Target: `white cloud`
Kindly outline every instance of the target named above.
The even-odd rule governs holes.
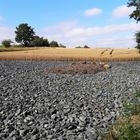
[[[113,10],[112,15],[114,18],[120,18],[125,17],[130,15],[130,13],[135,9],[132,7],[127,7],[126,5],[122,5],[122,6],[117,7]]]
[[[95,44],[96,47],[102,47],[100,48],[107,47],[105,48],[109,47],[110,49],[110,47],[119,48],[131,48],[135,46],[136,46],[136,44],[133,37],[129,36],[124,36],[123,39],[121,35],[120,37],[116,37],[101,39],[96,41]]]
[[[49,27],[48,27],[44,29],[46,33],[47,32],[53,32],[51,31],[55,32],[64,31],[64,32],[69,30],[77,25],[77,21],[75,20],[69,20],[67,21],[61,22],[56,25]]]
[[[76,21],[75,24],[71,24],[74,22],[70,21],[72,22],[65,22],[64,26],[59,26],[63,24],[60,23],[54,26],[46,28],[43,33],[39,33],[41,34],[44,36],[45,36],[50,40],[56,40],[61,43],[68,46],[69,47],[73,47],[86,44],[92,47],[134,47],[135,42],[133,38],[135,32],[139,29],[140,29],[140,25],[135,23],[122,24],[110,25],[93,27],[89,27],[85,28],[80,26]],[[63,28],[63,27],[67,27],[68,24],[68,28],[64,29]],[[129,34],[129,38],[127,37]],[[117,39],[116,37],[117,35]]]
[[[14,34],[14,30],[12,28],[4,26],[0,26],[0,44],[1,42],[1,41],[6,39],[10,39],[14,40],[14,36],[15,36]]]
[[[79,28],[74,28],[70,30],[70,31],[66,33],[66,36],[70,37],[83,36],[83,35],[86,36],[100,35],[104,34],[108,34],[117,32],[128,31],[135,31],[140,28],[140,25],[135,23],[129,23],[131,24],[126,24],[112,25],[108,25],[101,27],[93,27],[85,28],[81,28],[77,27]]]
[[[87,9],[84,13],[85,16],[94,16],[98,15],[102,13],[102,9],[97,8],[93,8],[91,9]]]

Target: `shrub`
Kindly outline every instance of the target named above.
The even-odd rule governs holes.
[[[59,47],[58,43],[55,41],[51,41],[50,43],[50,47]]]
[[[13,45],[12,46],[12,47],[16,48],[20,48],[24,47],[20,44],[15,44]]]
[[[77,48],[83,48],[80,46],[76,46],[78,47],[74,47]]]
[[[11,44],[12,42],[9,38],[8,40],[4,40],[2,41],[2,45],[5,47],[11,47]]]
[[[86,45],[82,48],[90,48],[90,47]]]
[[[120,140],[140,140],[140,124],[139,120],[140,116],[140,92],[138,91],[137,91],[134,96],[131,102],[131,103],[124,104],[124,110],[122,118],[115,124],[110,132],[104,140],[115,140],[113,139]]]
[[[66,46],[62,44],[59,44],[59,47],[62,48],[66,48]]]

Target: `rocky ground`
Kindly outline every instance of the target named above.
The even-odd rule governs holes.
[[[140,62],[116,62],[111,64],[112,68],[107,71],[94,74],[75,75],[61,74],[47,74],[43,72],[44,70],[58,66],[61,66],[69,62],[56,62],[14,61],[0,61],[0,139],[3,140],[74,140],[100,140],[103,133],[105,133],[110,125],[116,120],[120,113],[122,106],[122,102],[126,100],[131,100],[134,92],[140,88]]]

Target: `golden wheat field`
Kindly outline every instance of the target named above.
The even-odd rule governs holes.
[[[80,60],[103,61],[131,61],[136,60],[134,61],[140,60],[140,54],[139,54],[137,49],[133,48],[129,49],[130,48],[115,49],[107,48],[109,49],[103,48],[93,48],[89,49],[79,48],[28,48],[24,49],[20,48],[22,49],[15,49],[11,51],[7,51],[8,49],[5,51],[1,51],[0,54],[0,60],[57,60],[76,61]]]

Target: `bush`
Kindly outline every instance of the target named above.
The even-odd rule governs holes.
[[[66,48],[66,46],[62,44],[59,44],[59,47],[62,48]]]
[[[50,46],[49,42],[47,38],[43,39],[43,46]]]
[[[138,90],[134,95],[134,96],[131,102],[127,103],[124,104],[124,109],[122,118],[115,124],[110,132],[104,140],[115,140],[113,139],[120,140],[140,140],[140,118],[139,120],[140,116],[140,93]]]
[[[15,44],[13,45],[12,46],[12,47],[17,48],[23,48],[24,46],[20,44]]]
[[[3,46],[9,48],[7,47],[11,47],[11,45],[12,41],[9,39],[7,40],[3,40],[2,43]]]
[[[76,46],[78,47],[74,47],[77,48],[83,48],[80,46]]]
[[[90,48],[90,47],[86,45],[82,48]]]
[[[58,43],[55,41],[51,41],[50,43],[50,47],[59,47]]]

